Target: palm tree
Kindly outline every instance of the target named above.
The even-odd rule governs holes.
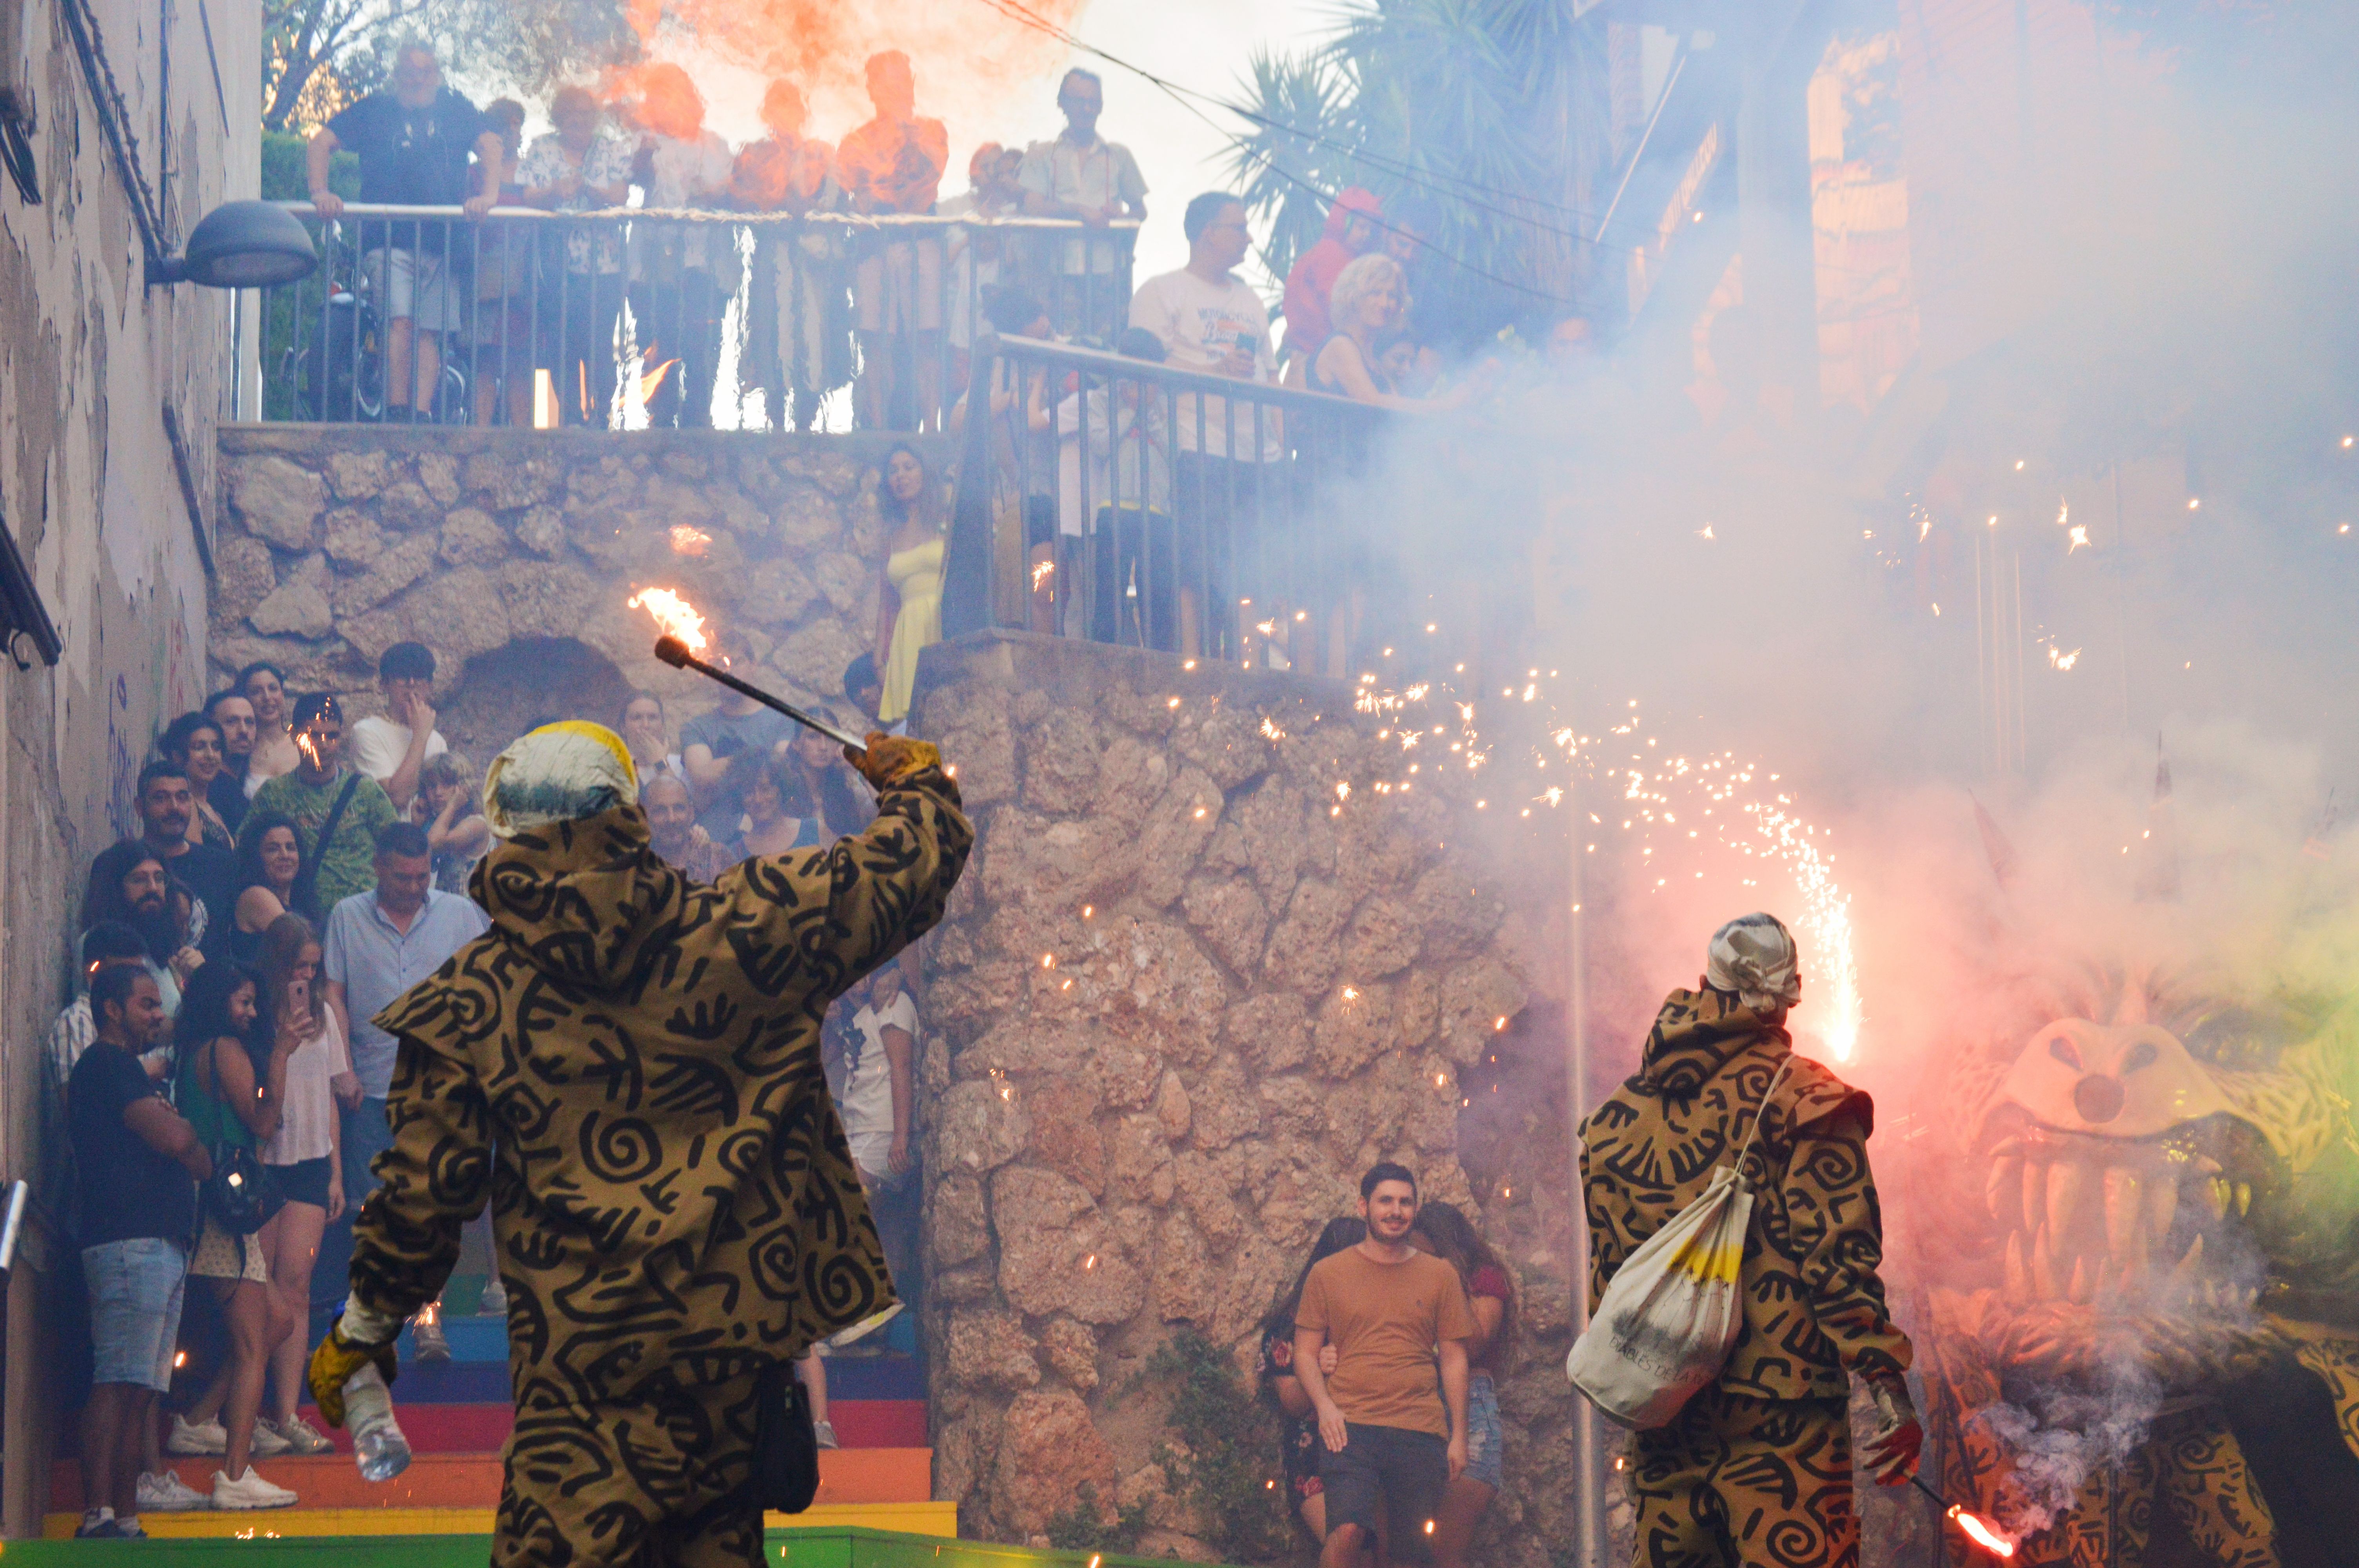
[[[1579,296],[1591,265],[1580,236],[1590,188],[1603,149],[1603,25],[1576,16],[1576,0],[1349,0],[1328,40],[1293,57],[1256,55],[1242,95],[1229,105],[1249,123],[1232,158],[1252,210],[1270,224],[1269,261],[1282,271],[1318,235],[1331,192],[1358,183],[1394,206],[1406,197],[1427,213],[1421,224],[1435,252],[1458,265],[1450,284],[1465,307],[1455,313],[1467,331],[1486,333],[1518,319],[1564,309]]]

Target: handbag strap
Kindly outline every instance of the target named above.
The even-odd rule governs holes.
[[[357,771],[348,772],[344,784],[315,838],[313,851],[304,867],[292,892],[299,903],[307,906],[314,903],[319,873],[326,852],[356,790],[361,775]]]
[[[1751,1152],[1760,1134],[1762,1126],[1777,1087],[1790,1069],[1794,1059],[1790,1054],[1782,1063],[1765,1091],[1761,1104],[1756,1110],[1752,1128],[1736,1158],[1735,1168],[1741,1176],[1743,1164]]]

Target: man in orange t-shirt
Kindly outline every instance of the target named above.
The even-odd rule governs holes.
[[[1357,1568],[1363,1560],[1417,1561],[1425,1556],[1447,1484],[1463,1472],[1467,1459],[1467,1343],[1473,1322],[1456,1270],[1408,1244],[1419,1200],[1415,1175],[1402,1165],[1382,1162],[1363,1176],[1359,1209],[1369,1228],[1365,1240],[1317,1264],[1309,1274],[1295,1317],[1295,1369],[1317,1411],[1322,1444],[1321,1476],[1327,1505],[1321,1568]],[[1332,1342],[1338,1355],[1332,1372],[1321,1373],[1320,1354]],[[1437,1350],[1441,1390],[1436,1394]]]

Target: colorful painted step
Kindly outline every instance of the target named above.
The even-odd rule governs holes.
[[[496,1453],[418,1454],[403,1475],[382,1485],[363,1480],[350,1456],[340,1454],[257,1461],[255,1466],[266,1479],[297,1492],[301,1513],[487,1509],[496,1506],[502,1485],[503,1464]],[[848,1449],[821,1452],[818,1506],[902,1506],[928,1501],[931,1493],[931,1450],[917,1447]],[[67,1460],[54,1465],[49,1509],[54,1513],[78,1517],[82,1502],[78,1462]],[[208,1488],[214,1464],[200,1457],[175,1460],[184,1482]]]
[[[201,1512],[142,1516],[143,1528],[158,1539],[224,1539],[247,1546],[302,1541],[310,1557],[282,1559],[287,1565],[318,1562],[329,1538],[433,1537],[467,1544],[468,1554],[346,1553],[340,1545],[332,1557],[338,1568],[359,1568],[364,1562],[380,1568],[444,1567],[464,1562],[476,1568],[486,1559],[494,1519],[490,1508],[455,1508],[310,1509],[299,1508],[281,1510],[225,1513]],[[768,1514],[765,1522],[772,1530],[825,1529],[889,1531],[936,1540],[955,1539],[956,1504],[948,1500],[905,1503],[817,1505],[801,1515]],[[113,1558],[114,1550],[141,1551],[142,1543],[76,1542],[72,1568],[94,1568],[102,1562],[155,1563],[159,1557]],[[43,1519],[43,1537],[49,1541],[69,1541],[80,1521],[79,1512],[52,1512]],[[38,1558],[24,1550],[31,1543],[11,1542],[5,1548],[12,1564]],[[193,1560],[177,1552],[168,1560],[179,1568]],[[102,1555],[84,1555],[95,1549],[106,1549]]]
[[[407,1375],[396,1384],[401,1423],[415,1453],[494,1454],[504,1448],[513,1425],[513,1407],[506,1402],[459,1403],[413,1402],[405,1398],[409,1385]],[[922,1448],[929,1444],[927,1408],[923,1400],[874,1400],[831,1399],[831,1420],[843,1449]],[[342,1452],[350,1453],[349,1433],[340,1431],[327,1433]],[[315,1408],[306,1407],[301,1413],[317,1427],[325,1430]]]

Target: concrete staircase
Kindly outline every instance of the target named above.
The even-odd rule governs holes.
[[[416,1457],[402,1476],[380,1485],[363,1481],[350,1455],[350,1434],[335,1431],[336,1454],[255,1461],[263,1476],[299,1494],[299,1504],[283,1510],[142,1516],[153,1537],[276,1539],[488,1536],[502,1483],[502,1453],[513,1422],[505,1320],[462,1315],[480,1291],[480,1281],[454,1280],[446,1298],[449,1363],[418,1364],[408,1333],[403,1336],[396,1406]],[[821,1487],[812,1509],[800,1516],[772,1515],[772,1527],[853,1528],[940,1538],[956,1535],[955,1503],[932,1501],[923,1371],[906,1314],[870,1338],[881,1342],[875,1354],[829,1357],[831,1418],[842,1447],[821,1454]],[[54,1467],[43,1535],[52,1540],[71,1536],[83,1504],[79,1462],[66,1458]],[[185,1483],[208,1491],[218,1458],[167,1456]],[[303,1414],[324,1430],[315,1409]]]

